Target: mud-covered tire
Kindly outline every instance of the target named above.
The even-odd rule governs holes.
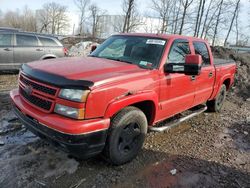
[[[118,113],[111,119],[111,126],[103,153],[105,159],[112,164],[117,165],[121,165],[126,163],[130,161],[136,157],[138,153],[141,149],[143,145],[147,131],[147,120],[145,115],[140,109],[130,106],[123,109]]]
[[[220,112],[223,106],[224,101],[225,101],[227,90],[226,86],[223,84],[220,89],[219,93],[215,99],[207,102],[208,111],[213,112]]]

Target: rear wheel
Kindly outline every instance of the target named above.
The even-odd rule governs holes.
[[[207,102],[207,106],[209,111],[214,112],[220,112],[223,106],[224,101],[225,101],[227,90],[226,91],[226,86],[223,84],[221,87],[220,91],[216,98],[214,100],[210,101]]]
[[[106,145],[104,151],[104,155],[107,161],[115,165],[120,165],[128,162],[135,158],[142,147],[144,142],[147,131],[147,120],[145,114],[139,109],[135,107],[130,106],[125,108],[115,115],[111,122],[111,129],[108,136]]]

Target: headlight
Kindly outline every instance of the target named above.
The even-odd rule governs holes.
[[[59,97],[69,100],[79,102],[85,102],[90,91],[89,90],[85,90],[71,89],[61,89],[59,95]]]
[[[66,106],[60,104],[56,104],[54,111],[55,112],[62,115],[76,119],[84,119],[84,109],[79,109]]]

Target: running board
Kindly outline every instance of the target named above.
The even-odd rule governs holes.
[[[199,108],[201,109],[196,110],[192,113],[188,115],[175,120],[171,122],[167,123],[167,125],[159,127],[155,127],[153,126],[149,128],[150,131],[159,132],[163,132],[170,129],[175,127],[179,124],[196,116],[202,113],[207,110],[207,106],[203,105]]]

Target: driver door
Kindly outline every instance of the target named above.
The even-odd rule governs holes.
[[[192,107],[194,101],[195,91],[195,87],[191,76],[188,76],[184,74],[174,73],[165,73],[161,80],[160,95],[160,102],[162,110],[159,119],[164,119],[186,110]],[[185,57],[187,54],[191,54],[190,46],[190,42],[188,40],[178,39],[173,42],[169,52],[168,58],[166,63],[185,63]]]

